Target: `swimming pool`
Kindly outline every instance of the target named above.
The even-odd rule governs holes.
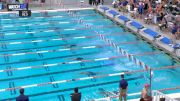
[[[118,93],[118,83],[120,79],[119,75],[115,76],[106,76],[98,78],[94,78],[86,79],[86,77],[106,75],[108,74],[121,73],[127,71],[141,70],[144,69],[120,54],[112,47],[107,43],[100,39],[98,33],[102,34],[115,43],[121,48],[132,54],[137,58],[152,68],[156,68],[179,65],[180,63],[169,56],[162,51],[155,48],[143,40],[134,35],[132,32],[126,30],[115,23],[99,14],[93,10],[80,10],[78,11],[57,11],[45,13],[33,13],[33,16],[29,18],[18,18],[10,14],[1,14],[1,38],[0,42],[1,46],[0,55],[0,63],[1,67],[0,72],[1,77],[0,82],[0,100],[4,100],[9,99],[14,100],[15,97],[19,95],[18,89],[12,89],[18,87],[25,87],[25,93],[29,96],[31,101],[71,101],[69,96],[73,91],[74,87],[79,87],[82,94],[83,101],[115,95]],[[152,89],[159,89],[180,86],[180,82],[178,78],[180,69],[175,68],[173,69],[169,69],[153,72]],[[125,75],[125,77],[128,81],[129,85],[128,89],[129,89],[128,93],[133,94],[141,91],[144,84],[149,83],[148,74],[142,73],[137,73],[133,74]],[[179,90],[167,92],[165,93],[175,93],[180,92]],[[141,95],[136,95],[134,96],[129,96],[129,99],[138,97]],[[51,84],[46,84],[49,82],[54,82]],[[13,90],[4,90],[10,88]],[[82,20],[85,24],[81,24]],[[152,54],[145,54],[150,53]],[[70,81],[63,81],[68,80]]]

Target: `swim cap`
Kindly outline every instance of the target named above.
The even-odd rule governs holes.
[[[143,85],[146,87],[147,87],[151,86],[148,84]]]

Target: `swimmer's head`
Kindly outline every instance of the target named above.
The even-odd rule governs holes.
[[[122,74],[121,77],[121,79],[124,79],[124,74]]]
[[[149,84],[145,84],[144,86],[145,88],[149,88],[151,86]]]
[[[74,88],[74,92],[77,93],[78,93],[78,88],[76,88],[78,87]]]
[[[24,88],[21,88],[19,92],[21,93],[19,94],[24,94]]]

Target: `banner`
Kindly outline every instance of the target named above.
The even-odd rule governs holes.
[[[31,10],[19,10],[19,16],[22,17],[30,17],[31,15]]]
[[[7,10],[9,11],[13,11],[24,10],[28,10],[28,4],[24,3],[25,4],[7,4]]]

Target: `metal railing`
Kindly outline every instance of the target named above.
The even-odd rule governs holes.
[[[162,101],[159,99],[164,99],[166,101],[178,101],[176,100],[175,99],[170,97],[163,93],[157,90],[154,90],[152,91],[153,101]]]
[[[180,86],[176,86],[178,87],[171,88],[167,88],[159,90],[153,90],[152,93],[153,101],[179,101],[175,99],[171,97],[170,98],[167,94],[161,93],[164,91],[175,90],[180,89]],[[119,96],[117,95],[114,96],[106,97],[105,98],[91,99],[88,101],[112,101],[114,99],[118,99]],[[138,93],[127,94],[127,96],[134,96],[139,95],[142,93],[140,92],[136,92]],[[135,99],[138,101],[137,99],[139,98]],[[132,100],[134,101],[133,98]]]

